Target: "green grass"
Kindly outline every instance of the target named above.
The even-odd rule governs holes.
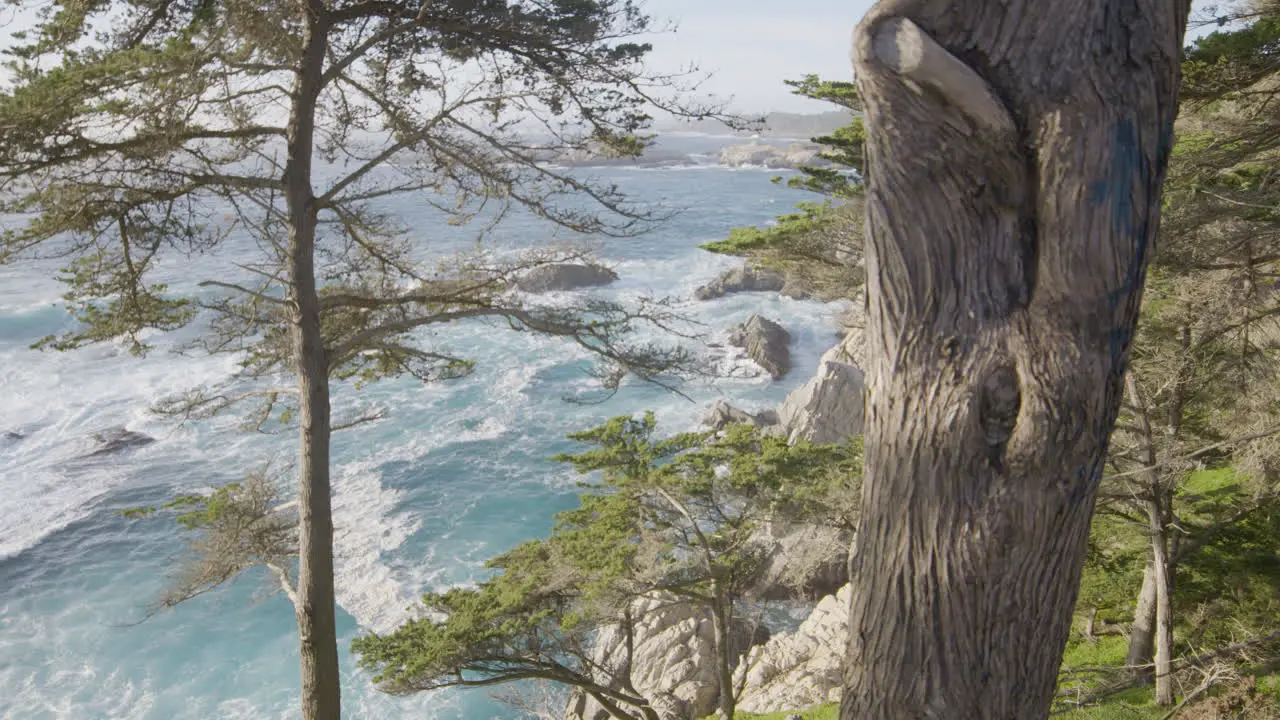
[[[1280,673],[1275,673],[1264,675],[1258,675],[1256,679],[1256,687],[1259,693],[1264,694],[1274,699],[1279,706],[1280,704]]]
[[[1127,640],[1121,635],[1109,635],[1097,638],[1095,642],[1081,641],[1069,644],[1063,657],[1062,665],[1064,669],[1074,668],[1108,666],[1119,666],[1124,664],[1127,652]]]
[[[1190,473],[1182,485],[1182,493],[1187,494],[1204,494],[1231,489],[1239,486],[1240,479],[1235,469],[1230,467],[1210,469],[1195,471]]]
[[[830,704],[819,705],[803,710],[790,710],[764,714],[736,713],[735,720],[783,720],[790,715],[797,714],[806,720],[837,720],[839,713],[839,703],[828,703]]]
[[[1071,720],[1158,720],[1168,713],[1169,709],[1156,706],[1153,701],[1153,694],[1149,686],[1130,689],[1107,698],[1098,706],[1074,710],[1055,717]]]

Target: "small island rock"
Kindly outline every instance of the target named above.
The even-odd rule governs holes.
[[[588,287],[606,285],[618,279],[618,275],[611,269],[597,264],[565,264],[552,264],[536,267],[521,275],[516,281],[516,285],[519,290],[530,293],[540,293],[573,290]]]
[[[749,357],[771,375],[775,381],[784,377],[791,368],[789,346],[791,339],[790,335],[780,324],[753,313],[746,321],[732,330],[728,340],[730,344],[746,349]]]
[[[786,282],[783,273],[774,270],[744,265],[724,272],[708,284],[698,288],[694,293],[696,299],[705,301],[740,292],[777,292],[782,290]]]
[[[155,442],[155,438],[143,433],[132,431],[122,427],[118,427],[100,431],[91,437],[97,448],[87,455],[91,457],[113,454],[145,446]]]

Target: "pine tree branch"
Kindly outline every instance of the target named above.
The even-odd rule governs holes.
[[[296,609],[300,607],[297,593],[291,581],[289,573],[282,567],[270,561],[264,563],[267,568],[273,572],[277,576],[282,590]]]
[[[217,287],[234,291],[274,305],[284,306],[289,304],[286,300],[282,298],[269,296],[259,291],[254,291],[237,284],[220,281],[206,280],[198,283],[198,287]]]
[[[1107,479],[1116,479],[1144,473],[1182,461],[1189,460],[1222,447],[1264,438],[1280,434],[1280,426],[1275,426],[1260,432],[1225,440],[1208,445],[1190,453],[1135,469],[1107,476]]]

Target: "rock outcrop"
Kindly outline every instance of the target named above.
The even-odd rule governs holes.
[[[91,437],[96,449],[87,454],[87,457],[94,457],[118,453],[148,445],[155,442],[154,438],[145,434],[119,427],[105,430],[96,433]]]
[[[748,714],[798,710],[838,700],[842,689],[842,662],[847,641],[849,534],[836,528],[780,523],[764,525],[752,538],[767,557],[755,595],[761,599],[822,598],[797,630],[750,642],[745,628],[740,629],[734,654],[747,654],[735,670],[735,682],[744,688],[737,708]],[[636,629],[635,657],[630,676],[637,692],[650,700],[663,720],[701,718],[714,714],[717,687],[711,619],[705,610],[686,605],[652,606]],[[703,424],[717,430],[731,423],[752,423],[793,442],[803,439],[818,443],[845,442],[861,432],[863,413],[863,337],[859,303],[841,318],[842,340],[822,356],[814,378],[790,394],[777,411],[747,412],[720,401],[707,408]],[[732,332],[730,343],[747,348],[752,359],[778,377],[786,371],[765,357],[766,348],[787,350],[790,335],[778,324],[754,314]],[[599,635],[593,653],[597,663],[616,670],[624,660],[622,633],[609,628]],[[608,713],[589,697],[576,692],[566,710],[566,720],[607,720]]]
[[[779,424],[769,428],[769,432],[788,437],[790,442],[805,440],[818,444],[846,442],[852,437],[861,433],[863,424],[863,392],[865,385],[864,373],[854,361],[856,355],[861,355],[861,333],[853,332],[845,340],[822,356],[816,374],[806,383],[789,394],[778,409]]]
[[[643,614],[634,631],[634,656],[630,678],[635,690],[650,701],[663,720],[683,720],[707,717],[715,712],[717,696],[713,623],[709,611],[700,606],[673,602],[673,598],[659,598],[634,609]],[[593,650],[594,662],[617,674],[625,661],[624,634],[616,628],[605,628],[597,638]],[[576,691],[570,698],[565,714],[565,720],[607,720],[609,714],[596,701]],[[735,637],[735,654],[741,656],[749,647],[767,642],[767,635],[754,635],[742,626]]]
[[[572,290],[609,284],[618,279],[618,275],[611,269],[597,264],[550,264],[533,268],[519,277],[516,282],[517,289],[530,293],[540,293]]]
[[[729,425],[749,423],[761,427],[766,427],[776,424],[778,420],[776,410],[767,409],[755,414],[750,413],[735,407],[722,400],[718,400],[707,408],[701,420],[702,424],[713,431],[718,431]]]
[[[804,709],[815,705],[839,700],[842,690],[843,660],[847,643],[848,614],[851,586],[845,585],[838,592],[823,599],[795,632],[778,634],[763,645],[753,648],[735,673],[735,683],[743,683],[743,692],[737,710],[747,713],[766,713]]]
[[[810,143],[793,143],[785,147],[753,142],[745,144],[727,146],[721,149],[719,156],[720,164],[731,167],[750,166],[761,166],[778,169],[792,169],[804,166],[826,166],[831,163],[820,156],[821,147]]]
[[[786,283],[783,273],[771,269],[751,267],[748,263],[723,273],[711,282],[697,289],[693,295],[699,300],[709,300],[740,292],[780,292]]]
[[[848,559],[852,536],[848,531],[829,526],[792,523],[769,523],[753,534],[752,542],[761,547],[766,559],[759,571],[758,595],[767,600],[799,599],[815,601],[835,593],[849,581]]]
[[[785,297],[799,300],[816,299],[825,301],[831,299],[824,296],[814,284],[795,274],[768,268],[755,267],[750,263],[746,263],[742,266],[726,271],[709,283],[696,289],[693,296],[697,299],[705,301],[741,292],[775,292]]]
[[[776,380],[783,378],[791,368],[789,345],[791,340],[790,334],[779,324],[757,314],[752,314],[746,321],[731,330],[728,340],[729,344],[745,349],[748,356]]]

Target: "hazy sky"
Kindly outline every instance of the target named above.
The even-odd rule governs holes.
[[[791,96],[782,80],[797,79],[811,72],[829,79],[851,79],[850,40],[854,26],[875,0],[646,0],[645,7],[654,18],[679,21],[677,34],[656,36],[652,60],[659,69],[673,69],[691,61],[697,62],[702,70],[715,72],[706,88],[723,97],[733,95],[733,107],[744,112],[791,111],[818,112],[832,109],[829,104]],[[1194,0],[1193,8],[1226,4],[1221,0]]]
[[[656,70],[675,70],[692,62],[714,75],[704,88],[723,98],[733,97],[732,107],[743,112],[793,111],[816,112],[832,109],[828,104],[792,96],[782,82],[814,72],[828,79],[851,79],[850,40],[854,26],[875,0],[645,0],[644,6],[659,24],[669,20],[679,25],[677,33],[654,36],[655,51],[650,58]],[[6,42],[7,30],[15,29],[13,10],[0,4],[0,42]],[[1225,0],[1195,0],[1193,8],[1224,4]]]
[[[753,112],[782,111],[820,112],[831,109],[830,105],[790,95],[783,82],[813,72],[830,79],[851,79],[850,40],[853,28],[874,0],[648,0],[644,6],[655,19],[677,20],[678,33],[654,37],[653,64],[665,70],[694,60],[702,70],[715,72],[707,88],[722,96],[732,95],[736,109]]]

